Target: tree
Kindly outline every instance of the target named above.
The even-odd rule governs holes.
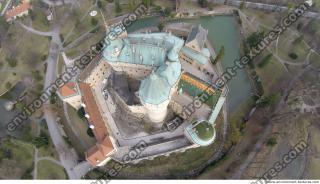
[[[244,8],[245,4],[245,0],[243,0],[240,4],[239,8],[242,9]]]
[[[248,44],[250,48],[256,47],[264,37],[264,33],[263,31],[261,32],[255,32],[250,35],[246,40],[246,41]]]
[[[10,58],[6,58],[6,60],[9,65],[9,66],[13,68],[17,66],[17,60],[15,58],[11,57]]]
[[[56,92],[51,92],[50,99],[50,104],[55,104],[56,102],[57,97]]]
[[[208,5],[208,1],[206,0],[198,0],[198,4],[203,8],[207,7]]]
[[[259,68],[262,68],[267,65],[270,61],[273,55],[272,54],[268,54],[267,56],[262,59],[262,60],[258,65]]]
[[[222,60],[225,54],[225,50],[224,46],[221,46],[220,50],[219,51],[219,52],[216,57],[212,63],[212,64],[216,64],[218,61]]]
[[[160,22],[157,27],[158,27],[159,31],[161,32],[162,31],[164,27],[164,23],[162,22]]]
[[[94,137],[94,134],[91,128],[88,128],[87,131],[87,135],[91,137]]]
[[[37,81],[41,81],[43,79],[42,75],[41,75],[39,70],[36,70],[31,72],[33,78],[37,80]]]
[[[98,0],[97,3],[97,7],[101,9],[103,5],[102,4],[101,0]]]
[[[10,89],[12,86],[13,85],[9,82],[8,81],[5,85],[6,89]]]
[[[120,5],[119,0],[117,0],[115,3],[115,9],[116,13],[120,13],[122,10]]]
[[[91,20],[91,25],[96,26],[98,24],[98,20],[97,19],[92,17]]]
[[[0,26],[1,24],[0,29],[0,35],[5,35],[6,34],[8,30],[10,25],[8,23],[5,19],[5,16],[0,16]]]
[[[142,0],[142,2],[148,9],[152,4],[153,3],[152,0]]]
[[[168,15],[169,17],[171,13],[171,9],[167,7],[164,9],[164,15],[168,17]]]
[[[272,137],[273,138],[269,138],[267,142],[267,145],[272,147],[273,146],[277,144],[277,142],[276,138]]]
[[[296,60],[298,57],[299,56],[295,53],[290,53],[289,56],[291,59]]]
[[[83,107],[82,106],[79,110],[78,108],[77,114],[79,118],[84,119],[85,117],[85,111]]]
[[[49,141],[47,136],[42,136],[44,135],[36,137],[32,140],[32,143],[38,148],[45,146],[48,146],[49,145]]]

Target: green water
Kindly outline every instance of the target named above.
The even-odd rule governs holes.
[[[198,19],[179,20],[178,22],[188,22],[201,24],[205,28],[209,30],[208,38],[211,43],[217,52],[223,44],[225,48],[225,55],[221,63],[224,69],[228,67],[233,65],[234,60],[240,57],[240,47],[239,40],[240,36],[236,26],[237,24],[235,19],[231,16],[217,16],[215,17],[202,17]],[[251,86],[245,71],[241,70],[237,72],[236,77],[229,81],[228,85],[230,92],[228,97],[229,108],[231,112],[233,111],[247,100],[251,95]],[[159,22],[159,17],[153,17],[151,18],[143,19],[139,20],[133,24],[128,29],[129,32],[137,30],[146,27],[153,26],[157,26]]]

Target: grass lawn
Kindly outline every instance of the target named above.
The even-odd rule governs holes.
[[[29,172],[33,170],[33,165],[34,151],[33,147],[31,145],[25,144],[17,140],[11,139],[5,139],[1,141],[1,144],[0,148],[2,152],[6,149],[6,152],[10,152],[8,155],[4,156],[1,154],[0,170],[0,178],[3,179],[18,179],[24,176],[22,175],[27,176],[28,174],[29,178],[31,173]]]
[[[7,90],[5,83],[9,82],[13,84],[21,79],[22,76],[29,75],[36,69],[40,70],[41,75],[43,75],[43,61],[42,57],[47,56],[48,53],[49,39],[45,37],[35,35],[26,31],[17,24],[12,24],[8,31],[9,39],[2,44],[4,45],[0,53],[0,75],[1,79],[0,88],[0,94]],[[16,60],[16,66],[10,66],[8,62],[8,58]]]
[[[279,40],[278,47],[278,53],[280,58],[287,61],[294,62],[304,62],[306,57],[309,52],[309,50],[307,46],[302,42],[295,44],[291,43],[299,36],[291,34],[290,32],[286,32],[285,34],[281,35]],[[293,53],[297,54],[298,58],[294,60],[289,57],[290,52],[291,53]]]
[[[68,179],[67,176],[66,172],[65,172],[64,168],[48,160],[42,160],[37,163],[38,170],[38,178],[36,179]]]
[[[267,65],[261,68],[257,67],[256,66],[256,71],[258,75],[261,78],[265,93],[267,95],[273,94],[272,86],[273,88],[275,84],[285,76],[287,72],[285,71],[284,66],[277,61],[276,60],[273,56],[272,58]]]
[[[51,26],[50,23],[47,19],[47,17],[46,12],[45,14],[46,9],[41,7],[39,4],[41,2],[33,1],[33,8],[32,12],[31,12],[27,19],[31,19],[32,21],[32,27],[37,30],[46,32],[51,30]],[[31,18],[32,16],[32,20]],[[27,23],[26,25],[28,25]]]
[[[88,136],[87,132],[88,126],[88,122],[87,124],[86,120],[79,118],[79,117],[76,110],[70,106],[68,104],[68,112],[70,119],[71,122],[77,131],[80,136],[82,140],[78,140],[81,141],[86,145],[86,149],[88,149],[96,143],[96,141],[94,137],[92,137]]]
[[[40,123],[40,127],[42,132],[47,135],[47,136],[49,139],[49,145],[47,146],[40,147],[38,150],[38,157],[53,157],[55,159],[59,160],[59,157],[57,152],[56,151],[51,138],[49,133],[48,130],[45,120],[42,120]]]
[[[320,68],[320,56],[318,54],[312,53],[310,57],[310,63],[315,67]]]

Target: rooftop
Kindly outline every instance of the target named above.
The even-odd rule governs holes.
[[[201,50],[204,46],[204,44],[206,40],[207,34],[207,30],[206,30],[200,25],[196,26],[193,26],[190,32],[186,41],[186,43],[188,43],[194,40],[196,40],[197,43],[200,49]]]
[[[31,3],[30,5],[29,1],[25,0],[23,0],[21,4],[16,7],[14,7],[11,9],[7,11],[5,15],[6,19],[9,19],[18,15],[21,13],[22,13],[29,10],[31,7]]]
[[[147,103],[156,105],[161,103],[168,99],[171,90],[178,81],[181,73],[181,66],[180,62],[166,62],[168,63],[162,65],[154,72],[141,82],[141,84],[139,90],[139,95],[141,99],[141,101]]]
[[[111,41],[104,51],[103,55],[105,59],[109,62],[121,62],[135,64],[151,66],[160,66],[168,59],[172,61],[178,61],[178,54],[184,43],[185,42],[181,39],[168,33],[153,33],[151,34],[131,34],[127,37],[123,39],[118,39]],[[167,52],[171,53],[169,54],[167,59]],[[168,51],[172,50],[172,52]]]
[[[74,82],[69,82],[67,83],[60,88],[59,89],[59,94],[60,94],[62,98],[68,97],[73,95],[78,94],[77,87],[76,83]]]
[[[89,84],[84,83],[80,83],[79,86],[82,93],[82,99],[86,106],[85,109],[86,112],[89,116],[88,120],[90,124],[94,126],[93,131],[94,135],[97,140],[97,144],[91,148],[86,152],[86,158],[91,164],[95,166],[96,165],[100,163],[98,162],[105,160],[110,153],[114,150],[114,148],[107,132],[107,129],[100,112],[90,87]]]

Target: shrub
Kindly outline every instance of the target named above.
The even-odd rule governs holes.
[[[198,4],[203,8],[207,7],[208,5],[208,1],[206,0],[198,0]]]
[[[212,64],[216,64],[218,61],[222,60],[225,54],[225,50],[224,46],[221,46],[220,50],[219,51],[219,52],[216,57],[212,63]]]
[[[48,146],[49,144],[49,140],[47,136],[44,136],[42,135],[38,137],[35,137],[32,141],[33,144],[38,148],[45,146]]]
[[[93,132],[91,128],[88,128],[87,131],[87,135],[91,137],[95,137],[94,136]]]
[[[246,41],[249,45],[250,48],[256,47],[260,42],[263,38],[264,36],[264,32],[255,32],[251,34],[246,40]]]
[[[12,86],[13,85],[9,82],[8,81],[5,85],[6,89],[10,89]]]
[[[79,110],[78,108],[77,114],[79,118],[84,119],[85,117],[85,111],[83,107],[82,106]]]
[[[91,18],[91,25],[96,26],[98,24],[98,20],[95,18]]]
[[[9,57],[11,58],[6,58],[6,60],[10,67],[16,67],[17,65],[17,60],[15,58]]]
[[[272,137],[273,138],[269,138],[267,142],[268,147],[269,146],[273,146],[277,144],[277,142],[276,138]]]
[[[115,3],[115,9],[116,13],[120,13],[122,10],[120,5],[119,0],[117,0]]]
[[[268,55],[262,59],[262,60],[258,65],[259,68],[261,68],[267,65],[270,61],[272,57],[272,54],[270,54]]]
[[[291,59],[296,60],[298,57],[299,56],[295,53],[290,53],[289,56]]]

